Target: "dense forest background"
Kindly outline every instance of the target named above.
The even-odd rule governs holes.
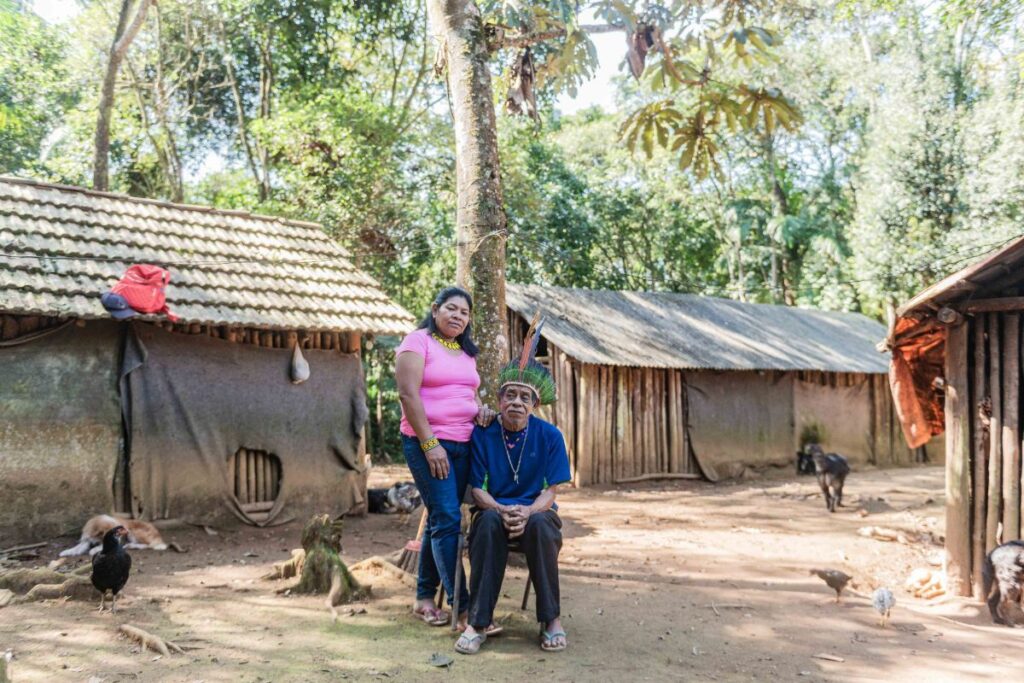
[[[879,319],[914,292],[1020,234],[1024,200],[1024,23],[1019,2],[873,0],[768,2],[771,29],[783,39],[768,58],[734,64],[747,81],[777,86],[801,114],[792,130],[753,124],[717,137],[716,172],[699,175],[664,148],[631,151],[619,132],[631,111],[672,96],[685,108],[688,92],[666,92],[655,70],[635,81],[623,65],[613,112],[594,109],[563,116],[556,99],[580,80],[544,76],[544,68],[562,53],[538,48],[538,120],[499,113],[499,140],[509,232],[508,280],[566,286],[689,292],[753,301],[859,311]],[[116,192],[317,220],[402,304],[417,315],[454,273],[454,158],[449,102],[435,71],[423,0],[162,0],[153,4],[118,73],[111,127],[110,186]],[[72,19],[52,25],[34,14],[28,1],[0,0],[0,173],[89,187],[97,106],[122,0],[89,0]],[[379,406],[372,439],[381,454],[391,451],[396,405],[390,368],[393,340],[380,339],[366,351],[371,402]],[[499,59],[494,68],[496,106],[502,111],[510,75]],[[625,40],[620,53],[596,55],[618,63],[626,57]],[[488,11],[514,2],[478,2]]]

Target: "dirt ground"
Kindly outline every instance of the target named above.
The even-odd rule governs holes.
[[[281,584],[258,578],[298,545],[299,521],[270,529],[230,529],[213,536],[194,528],[165,532],[190,551],[184,554],[133,551],[135,569],[117,615],[96,613],[96,604],[71,601],[0,608],[0,651],[13,650],[12,681],[411,681],[602,680],[995,681],[1020,680],[1024,672],[1024,631],[992,626],[984,605],[946,597],[930,602],[910,597],[902,585],[911,570],[939,560],[940,547],[926,542],[889,543],[857,535],[857,529],[868,524],[941,535],[943,471],[940,467],[854,472],[847,483],[845,508],[829,515],[812,479],[779,470],[725,486],[690,481],[568,491],[560,499],[566,537],[561,559],[562,609],[570,643],[566,652],[548,655],[537,648],[534,614],[518,610],[526,573],[523,568],[510,568],[498,613],[506,629],[475,657],[457,655],[447,628],[431,628],[410,617],[412,581],[360,575],[373,586],[374,599],[345,608],[333,624],[321,598],[276,594]],[[347,521],[344,556],[349,563],[397,549],[414,533],[417,519],[378,515]],[[869,594],[878,585],[893,588],[898,600],[889,628],[881,629],[867,598],[850,595],[837,605],[830,590],[807,570],[813,567],[839,568],[856,577],[856,592]],[[186,646],[186,654],[160,658],[115,635],[120,623],[131,623]],[[45,565],[67,542],[52,542],[31,565]],[[401,468],[375,469],[374,480],[384,482],[403,477]],[[433,653],[450,654],[455,661],[445,669],[427,662]]]

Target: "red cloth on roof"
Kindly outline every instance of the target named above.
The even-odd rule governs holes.
[[[111,292],[121,295],[133,309],[141,313],[155,313],[164,314],[171,322],[180,319],[168,309],[166,302],[165,289],[171,278],[170,272],[158,266],[146,264],[136,264],[129,267],[123,277],[111,288]]]

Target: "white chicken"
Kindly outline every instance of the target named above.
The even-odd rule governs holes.
[[[890,616],[890,612],[896,602],[895,598],[891,590],[883,587],[875,590],[872,597],[872,604],[874,609],[881,615],[880,626],[884,628]]]

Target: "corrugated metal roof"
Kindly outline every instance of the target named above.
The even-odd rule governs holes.
[[[750,370],[808,370],[863,373],[886,373],[889,355],[877,352],[875,344],[887,334],[884,326],[860,314],[822,311],[774,305],[754,304],[687,294],[602,291],[508,284],[507,303],[517,313],[529,319],[538,306],[547,319],[542,335],[570,356],[582,362],[605,365],[695,369]]]
[[[166,266],[173,274],[166,296],[171,310],[188,322],[271,328],[402,334],[416,325],[412,316],[389,298],[372,278],[354,267],[346,251],[331,240],[317,224],[208,208],[154,201],[0,176],[0,310],[18,313],[89,318],[108,317],[98,298],[134,263],[151,263]]]

